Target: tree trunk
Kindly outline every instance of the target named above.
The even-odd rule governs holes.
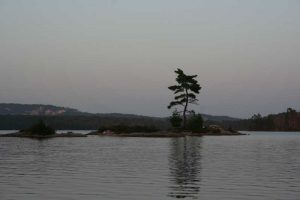
[[[186,126],[186,120],[187,122],[186,113],[188,105],[188,93],[187,89],[185,89],[186,95],[186,100],[184,109],[183,114],[183,127],[185,130]]]

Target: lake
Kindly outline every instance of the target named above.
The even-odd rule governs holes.
[[[23,138],[0,138],[0,200],[6,200],[51,200],[62,199],[66,200],[99,199],[122,199],[126,200],[141,199],[174,199],[179,198],[209,200],[300,200],[300,133],[251,132],[248,136],[214,136],[175,138],[128,138],[92,136],[85,138],[57,138],[42,140]],[[12,131],[0,131],[6,133]]]

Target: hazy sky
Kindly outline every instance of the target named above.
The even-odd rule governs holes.
[[[227,115],[246,118],[258,112],[264,114],[281,112],[290,106],[300,111],[300,0],[294,0],[209,0],[205,1],[195,0],[47,0],[0,0],[0,102],[33,103],[52,104],[71,107],[90,112],[116,112],[158,116],[167,116],[171,112],[166,108],[173,95],[166,88],[176,82],[173,71],[180,66],[187,74],[199,74],[198,80],[203,88],[199,97],[200,106],[194,107],[196,111],[210,114]]]

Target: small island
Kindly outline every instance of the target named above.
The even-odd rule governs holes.
[[[64,137],[87,137],[87,135],[76,133],[71,132],[63,133],[58,134],[54,129],[49,126],[47,126],[41,119],[38,123],[25,130],[21,130],[15,133],[12,133],[0,135],[0,137],[16,137],[35,138],[41,139],[45,138]]]
[[[172,126],[172,128],[166,131],[160,131],[154,127],[140,126],[135,126],[119,125],[108,127],[104,127],[95,132],[90,133],[87,135],[112,136],[135,137],[174,137],[197,136],[212,135],[216,136],[239,135],[245,135],[234,130],[230,128],[227,130],[225,130],[219,126],[215,125],[204,126],[204,121],[201,114],[188,109],[189,104],[197,104],[198,100],[196,95],[200,93],[201,87],[196,79],[197,75],[188,75],[183,72],[183,70],[178,68],[175,72],[176,76],[176,85],[169,86],[168,89],[174,93],[174,100],[169,103],[168,109],[174,108],[172,115],[169,119],[169,121]],[[182,111],[178,111],[177,108],[178,107],[184,108]]]
[[[86,135],[90,135],[105,136],[128,137],[174,137],[197,136],[230,136],[247,135],[231,129],[225,130],[219,126],[215,125],[211,125],[207,127],[199,129],[193,129],[195,130],[189,129],[175,129],[173,128],[169,130],[159,130],[154,127],[144,126],[133,126],[119,125],[115,125],[117,126],[103,127],[101,128],[96,131],[91,132]]]

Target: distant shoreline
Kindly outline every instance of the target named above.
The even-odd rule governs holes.
[[[53,135],[34,135],[21,132],[9,133],[5,134],[1,134],[0,137],[11,137],[28,138],[45,139],[49,138],[66,137],[80,137],[97,136],[118,137],[136,137],[167,138],[185,137],[188,136],[194,137],[209,136],[233,136],[248,135],[243,133],[238,132],[234,133],[202,133],[180,132],[173,132],[163,131],[148,133],[137,132],[129,133],[108,133],[110,134],[95,132],[95,131],[87,134],[75,133],[71,132],[65,133],[57,133]]]

